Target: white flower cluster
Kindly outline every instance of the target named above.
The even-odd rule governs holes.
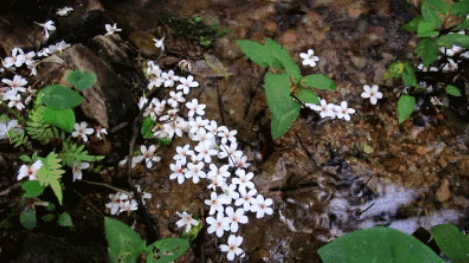
[[[90,135],[94,133],[94,129],[92,128],[87,128],[88,123],[84,122],[79,123],[81,124],[75,123],[74,130],[73,134],[72,132],[72,137],[76,138],[77,137],[81,137],[84,142],[88,142],[88,138],[87,135]],[[97,127],[96,128],[96,132],[95,136],[99,139],[103,139],[103,134],[107,134],[107,133],[106,129],[99,126]]]
[[[444,67],[442,68],[442,72],[444,73],[449,72],[453,72],[458,70],[458,63],[462,61],[461,60],[457,61],[456,62],[454,56],[459,53],[459,57],[469,59],[469,51],[468,51],[463,47],[457,45],[453,45],[451,49],[448,49],[444,47],[440,47],[439,49],[440,53],[447,56],[447,59],[448,63],[445,63]],[[436,67],[424,67],[423,63],[420,63],[417,67],[420,71],[425,72],[437,72],[439,69]],[[457,33],[464,36],[466,31],[462,30]],[[441,54],[438,58],[439,59],[443,58]],[[454,34],[454,32],[450,32],[449,34]]]
[[[115,193],[117,194],[110,194],[109,196],[111,200],[111,202],[106,204],[105,206],[109,209],[111,214],[113,215],[117,215],[123,212],[128,211],[135,211],[138,209],[138,205],[137,201],[133,198],[133,193],[119,192]],[[149,193],[143,193],[142,195],[141,189],[139,185],[136,185],[137,190],[141,195],[143,204],[145,204],[145,199],[151,199],[152,197],[153,196]]]
[[[3,101],[8,101],[8,107],[12,108],[16,107],[19,111],[25,108],[25,104],[29,104],[32,100],[33,95],[38,91],[32,90],[31,87],[25,88],[28,83],[23,77],[19,75],[15,75],[12,80],[5,78],[2,79],[2,82],[9,86],[3,86],[0,90],[0,94]],[[18,93],[28,94],[28,96],[25,100],[23,105],[22,100],[22,95]]]
[[[328,104],[325,99],[321,99],[320,101],[320,105],[318,105],[311,103],[305,103],[306,106],[320,113],[321,118],[325,118],[328,117],[332,119],[338,118],[339,119],[343,119],[349,122],[351,118],[350,115],[355,113],[355,109],[351,108],[348,108],[347,102],[346,101],[342,101],[340,105],[336,105],[331,103]]]

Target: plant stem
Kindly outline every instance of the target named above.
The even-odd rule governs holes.
[[[23,126],[26,126],[26,120],[22,117],[15,111],[9,107],[3,107],[5,108],[19,120],[17,121],[20,121]]]

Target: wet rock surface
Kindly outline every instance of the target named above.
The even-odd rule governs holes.
[[[385,68],[393,61],[409,57],[417,40],[398,28],[409,21],[415,13],[405,2],[396,0],[368,3],[339,1],[203,1],[196,9],[179,1],[168,3],[141,1],[120,4],[103,1],[102,6],[88,4],[81,14],[62,25],[80,23],[116,21],[123,30],[121,36],[102,36],[105,30],[89,30],[86,37],[73,37],[74,45],[58,57],[65,62],[58,76],[63,76],[66,68],[87,69],[97,74],[99,82],[94,88],[82,93],[86,100],[81,110],[90,119],[103,127],[114,127],[126,121],[133,122],[137,99],[142,93],[132,85],[146,86],[136,54],[155,59],[168,69],[176,69],[178,60],[185,59],[194,65],[188,73],[177,70],[177,74],[193,74],[201,85],[187,96],[187,101],[197,98],[206,105],[206,117],[237,131],[240,148],[247,152],[258,193],[274,200],[274,214],[263,219],[250,218],[250,222],[236,234],[244,236],[245,262],[321,262],[316,252],[324,243],[353,230],[380,225],[416,230],[418,216],[425,218],[421,226],[428,229],[436,218],[444,218],[468,230],[463,214],[468,211],[469,153],[463,133],[452,126],[446,115],[439,111],[426,114],[435,121],[415,126],[412,118],[398,125],[396,108],[400,87],[392,81],[384,79]],[[245,58],[235,41],[240,38],[262,42],[266,38],[273,38],[287,49],[293,59],[301,65],[300,53],[312,48],[320,59],[316,68],[302,68],[302,75],[317,73],[328,75],[338,85],[335,91],[318,91],[318,96],[336,104],[344,100],[357,111],[350,122],[339,120],[320,121],[312,112],[304,111],[289,131],[279,139],[273,140],[270,134],[270,115],[264,93],[263,82],[266,71]],[[161,147],[157,152],[163,159],[151,172],[139,166],[134,171],[136,181],[154,197],[147,204],[147,209],[157,225],[157,230],[162,238],[179,235],[182,231],[175,226],[177,211],[190,211],[201,219],[209,215],[204,200],[208,198],[207,184],[187,182],[181,185],[169,180],[170,164],[176,148],[190,142],[188,138],[178,138],[168,147]],[[208,20],[217,20],[222,28],[230,31],[208,48],[180,37],[173,37],[169,34],[173,29],[156,19],[165,12],[188,17],[196,15]],[[222,241],[203,230],[197,242],[179,262],[219,262],[221,254],[216,246]],[[1,27],[0,34],[10,40],[1,45],[6,54],[15,46],[34,47],[21,31],[16,34]],[[385,97],[374,107],[360,97],[365,84],[378,84]],[[141,44],[164,35],[167,52],[162,54]],[[60,78],[48,76],[40,71],[43,83],[60,82]],[[225,75],[207,65],[207,61],[223,66]],[[105,182],[122,182],[122,174],[118,173]],[[50,72],[51,68],[44,66],[42,72]]]

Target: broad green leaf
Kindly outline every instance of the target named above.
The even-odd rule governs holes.
[[[44,88],[40,91],[38,95],[43,97],[42,101],[46,104],[45,105],[58,110],[65,109],[70,109],[75,107],[81,104],[83,100],[83,98],[81,95],[67,87],[60,85],[53,84],[55,85],[49,85]]]
[[[97,80],[97,76],[93,73],[91,73],[85,70],[81,71],[77,70],[73,70],[68,73],[67,78],[67,82],[74,84],[77,90],[82,90],[87,89],[91,87],[95,84]]]
[[[467,19],[463,21],[454,28],[455,30],[468,29],[469,29],[469,19]]]
[[[384,75],[386,79],[398,77],[400,77],[404,71],[404,69],[407,64],[408,63],[400,61],[396,61],[392,63],[391,64],[387,69],[385,75]]]
[[[27,210],[22,212],[21,211],[19,218],[21,225],[25,228],[29,230],[31,230],[36,227],[37,223],[36,214],[34,210]]]
[[[51,222],[55,219],[55,215],[51,213],[47,214],[43,216],[42,217],[41,219],[45,222]]]
[[[417,83],[417,79],[415,75],[414,68],[408,64],[405,65],[404,71],[402,75],[402,79],[404,83],[404,85],[411,87],[415,86]]]
[[[302,78],[301,71],[298,65],[291,59],[287,50],[273,40],[269,38],[265,40],[265,45],[264,45],[268,52],[273,55],[276,59],[282,63],[283,67],[286,71],[290,78],[294,79],[298,81]],[[270,65],[273,66],[273,63]]]
[[[451,13],[452,13],[457,16],[467,16],[465,15],[469,13],[469,1],[463,1],[459,2],[454,2],[451,8]]]
[[[285,73],[281,74],[275,75],[270,72],[266,74],[265,81],[265,92],[268,104],[269,107],[272,113],[272,117],[281,115],[291,108],[292,101],[290,97],[290,84],[288,76]]]
[[[451,6],[446,2],[443,0],[423,0],[429,5],[440,12],[441,13],[447,15],[450,10]]]
[[[148,139],[152,138],[154,137],[154,133],[152,132],[151,131],[155,123],[151,118],[152,117],[146,117],[143,122],[142,125],[141,131],[143,138]]]
[[[57,110],[50,107],[45,107],[44,114],[44,119],[45,123],[49,124],[62,129],[63,130],[69,133],[70,133],[74,130],[75,120],[76,122],[75,115],[72,109],[69,109]]]
[[[399,124],[406,120],[412,113],[415,105],[415,99],[414,97],[409,95],[404,94],[399,98],[398,105],[398,114]]]
[[[29,198],[34,198],[39,196],[42,194],[46,187],[40,184],[41,183],[37,180],[30,180],[23,183],[22,184],[21,188],[25,191],[24,196],[24,197]]]
[[[423,4],[421,9],[422,11],[422,15],[425,21],[425,22],[429,22],[432,24],[433,28],[438,28],[441,26],[441,22],[442,23],[440,18],[438,12],[427,4]]]
[[[303,80],[304,80],[303,84],[306,86],[313,88],[323,89],[334,90],[336,86],[334,82],[328,77],[324,75],[320,74],[311,74],[313,75],[309,75],[305,76]]]
[[[146,246],[144,241],[140,237],[138,233],[133,230],[128,226],[122,222],[118,220],[111,218],[105,217],[104,228],[105,226],[105,236],[108,243],[109,250],[111,258],[111,254],[112,255],[127,262],[135,262],[140,255],[145,249]]]
[[[66,212],[63,212],[59,217],[57,222],[60,226],[67,227],[73,227],[73,223],[70,214]]]
[[[423,59],[423,62],[424,66],[428,67],[432,63],[438,59],[439,52],[439,48],[437,44],[436,45],[435,40],[428,38],[423,38],[425,39],[421,39],[415,49],[416,54]]]
[[[306,103],[313,103],[319,105],[320,103],[318,98],[315,92],[309,88],[299,88],[299,91],[297,95],[296,96],[302,101]]]
[[[148,246],[146,250],[147,258],[147,262],[170,263],[174,261],[180,257],[189,249],[190,245],[189,240],[185,238],[164,238],[166,239],[159,240],[152,244]]]
[[[440,258],[427,246],[422,243],[417,239],[400,231],[391,228],[381,227],[376,227],[363,230],[358,230],[338,238],[334,241],[325,245],[318,250],[318,253],[324,263],[368,263],[375,262],[398,263],[404,262],[409,263],[421,263],[425,262],[440,263],[445,262]]]
[[[18,157],[21,161],[22,161],[29,164],[33,162],[32,161],[31,157],[25,154],[21,155]]]
[[[60,205],[64,204],[63,203],[63,195],[61,186],[59,181],[57,180],[52,180],[50,183],[50,185],[58,200]]]
[[[290,109],[283,113],[279,116],[272,116],[271,125],[271,130],[273,139],[276,139],[282,136],[294,123],[299,114],[302,105],[296,102],[293,102],[293,104]]]
[[[461,95],[461,94],[460,90],[456,87],[452,85],[447,85],[445,88],[447,94],[458,97],[462,96]]]
[[[273,63],[274,56],[272,56],[264,46],[256,42],[247,40],[237,40],[236,42],[240,47],[244,54],[249,57],[252,61],[258,64],[259,66],[264,68]]]
[[[469,263],[469,236],[465,235],[456,227],[452,225],[446,224],[436,226],[431,229],[431,233],[436,242],[438,246],[443,252],[457,263]]]
[[[418,29],[418,25],[423,21],[423,17],[419,16],[417,18],[416,16],[413,20],[402,26],[402,29],[408,31],[412,32],[416,32]]]
[[[438,45],[443,46],[447,48],[452,48],[453,44],[456,45],[469,49],[469,36],[465,35],[457,34],[447,34],[449,35],[444,35],[439,37],[437,40]]]

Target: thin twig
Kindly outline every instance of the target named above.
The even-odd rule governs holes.
[[[88,184],[102,186],[113,190],[117,192],[118,192],[131,193],[127,191],[110,185],[102,183],[87,181],[89,180],[82,180],[80,181]]]

